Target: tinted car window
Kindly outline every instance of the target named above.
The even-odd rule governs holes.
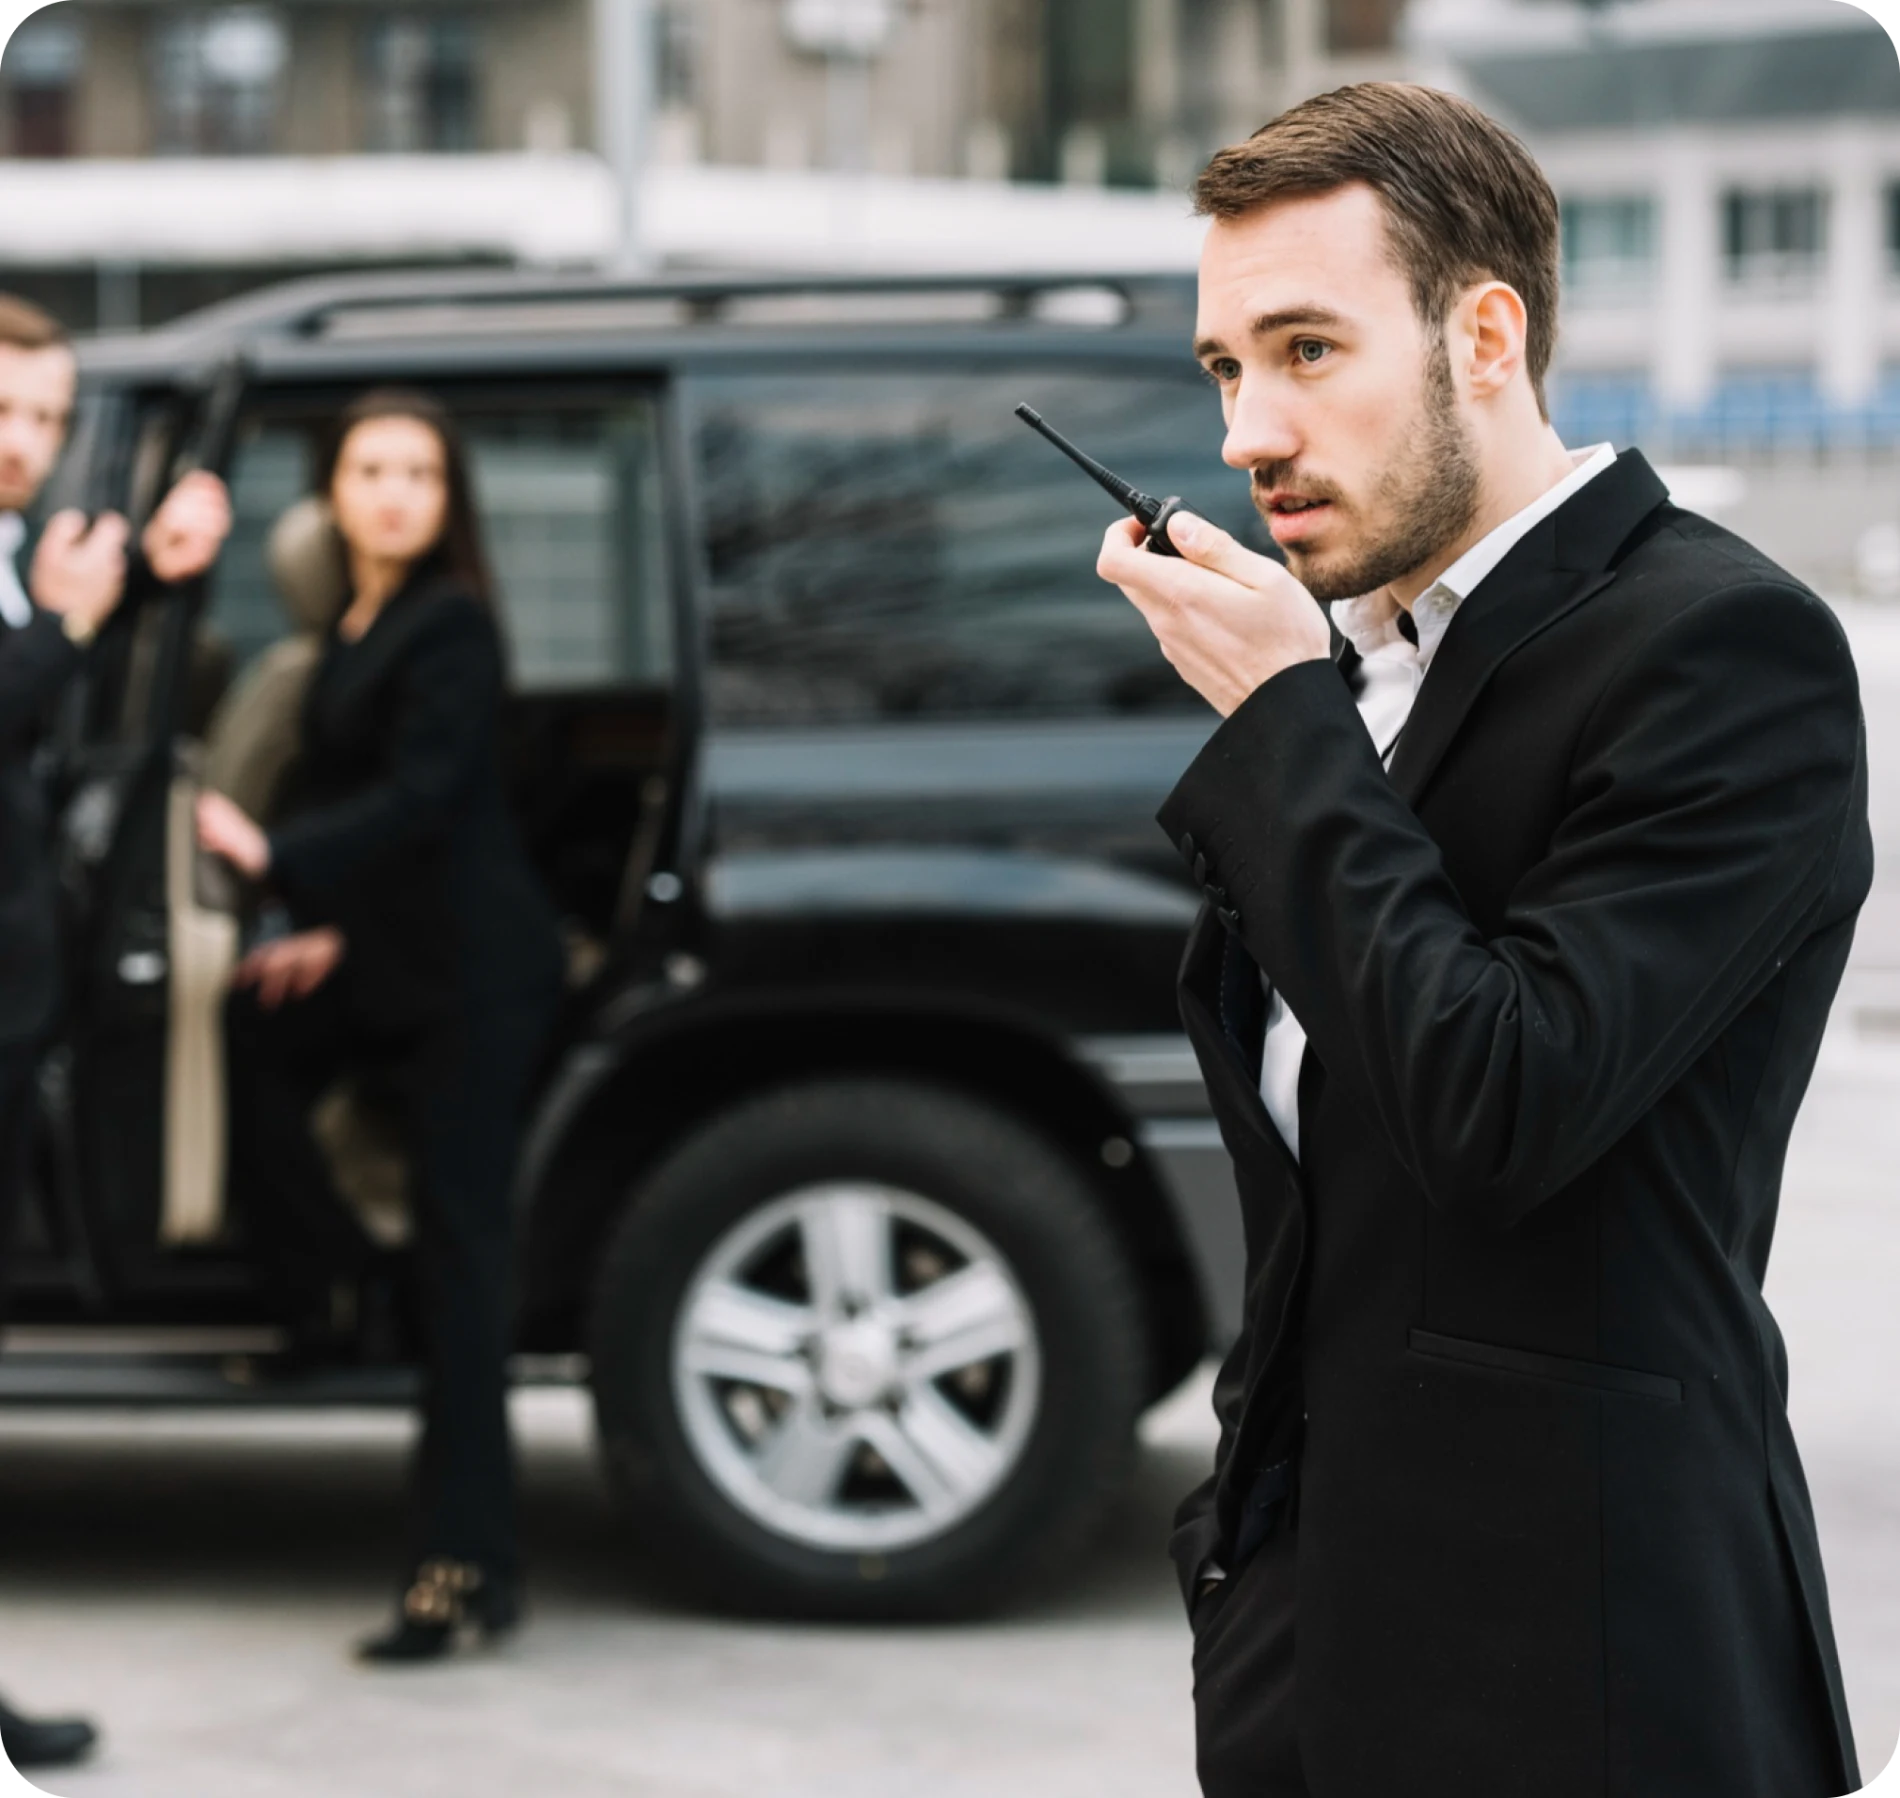
[[[478,508],[504,614],[513,684],[524,693],[664,681],[671,673],[672,635],[664,570],[656,428],[651,404],[634,398],[605,407],[522,408],[490,407],[458,412],[472,466]],[[231,472],[236,524],[216,577],[212,621],[243,661],[287,632],[287,624],[268,575],[264,547],[274,521],[309,488],[331,416],[328,410],[255,420],[243,435]]]
[[[1161,656],[1140,616],[1093,573],[1102,533],[1118,510],[1111,500],[1012,415],[1024,399],[1085,448],[1151,494],[1177,494],[1257,547],[1264,543],[1242,477],[1222,467],[1219,402],[1194,371],[1168,376],[1101,370],[1057,373],[1028,369],[943,375],[873,372],[705,379],[696,384],[696,435],[712,645],[709,696],[714,721],[728,725],[855,723],[902,717],[1073,717],[1206,710]]]

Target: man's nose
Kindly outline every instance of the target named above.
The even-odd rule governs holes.
[[[1237,470],[1248,471],[1265,464],[1295,461],[1304,443],[1288,412],[1269,392],[1248,392],[1245,382],[1235,398],[1223,447],[1223,461]]]

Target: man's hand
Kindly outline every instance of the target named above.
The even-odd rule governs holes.
[[[128,522],[116,513],[104,513],[89,525],[83,513],[68,509],[54,515],[46,524],[34,557],[27,584],[32,598],[41,607],[91,631],[97,629],[118,605],[125,587]]]
[[[222,793],[207,790],[199,795],[196,808],[197,837],[201,848],[228,861],[240,873],[255,881],[269,871],[271,852],[267,835],[242,809]]]
[[[1331,638],[1325,616],[1307,592],[1282,566],[1245,548],[1226,532],[1199,517],[1178,513],[1169,522],[1169,535],[1180,554],[1179,560],[1146,551],[1143,526],[1131,518],[1109,527],[1098,562],[1097,574],[1122,590],[1142,613],[1171,664],[1223,716],[1228,716],[1263,683],[1295,663],[1329,657]]]
[[[243,959],[233,974],[233,986],[257,986],[259,1004],[266,1011],[275,1011],[286,999],[300,1000],[316,990],[330,975],[343,957],[346,941],[338,929],[325,926],[262,944]]]
[[[148,523],[141,540],[146,561],[160,582],[173,585],[204,573],[215,561],[232,527],[232,509],[225,484],[215,475],[200,470],[185,476],[174,486]]]

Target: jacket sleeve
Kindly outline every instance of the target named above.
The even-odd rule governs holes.
[[[1511,893],[1500,932],[1488,938],[1472,922],[1429,834],[1391,785],[1335,669],[1302,663],[1269,681],[1222,725],[1163,809],[1163,825],[1200,841],[1251,952],[1282,989],[1329,1074],[1360,1080],[1397,1154],[1439,1208],[1503,1227],[1513,1224],[1588,1168],[1659,1098],[1790,953],[1825,905],[1845,846],[1865,833],[1864,761],[1857,684],[1844,634],[1821,602],[1791,586],[1753,582],[1706,595],[1637,642],[1595,703],[1572,756],[1567,809],[1544,855]]]
[[[501,662],[492,627],[474,602],[458,603],[412,645],[402,661],[388,761],[379,779],[346,799],[292,819],[270,834],[272,875],[294,896],[321,899],[395,851],[440,834],[462,793],[490,754],[501,687]]]
[[[14,748],[38,726],[50,701],[78,669],[84,654],[66,637],[59,618],[36,608],[31,622],[18,630],[0,626],[0,743]]]

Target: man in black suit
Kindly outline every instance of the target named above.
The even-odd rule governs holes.
[[[1196,347],[1224,402],[1227,463],[1248,471],[1285,569],[1196,518],[1173,521],[1180,560],[1145,554],[1136,524],[1110,530],[1099,566],[1144,612],[1173,663],[1225,718],[1160,813],[1208,900],[1183,961],[1182,1006],[1237,1173],[1248,1241],[1246,1324],[1215,1388],[1221,1435],[1215,1476],[1183,1505],[1174,1546],[1194,1626],[1200,1779],[1215,1798],[1820,1798],[1858,1785],[1813,1518],[1787,1416],[1783,1345],[1761,1294],[1785,1149],[1872,872],[1857,682],[1842,630],[1816,597],[1740,539],[1675,507],[1640,454],[1565,450],[1543,404],[1558,297],[1556,199],[1522,146],[1467,103],[1423,88],[1373,83],[1313,99],[1213,159],[1196,187],[1208,229]]]
[[[56,895],[41,777],[34,760],[50,709],[126,591],[128,527],[123,517],[62,512],[48,521],[28,559],[25,513],[36,501],[63,448],[75,400],[76,362],[64,332],[50,316],[24,300],[0,294],[0,1303],[4,1302],[17,1212],[32,1169],[38,1060],[59,1003]],[[192,578],[210,565],[230,525],[223,485],[210,475],[193,475],[167,496],[142,537],[142,571],[164,583]],[[88,1752],[95,1732],[81,1719],[29,1720],[0,1702],[0,1744],[15,1766],[62,1764]]]

